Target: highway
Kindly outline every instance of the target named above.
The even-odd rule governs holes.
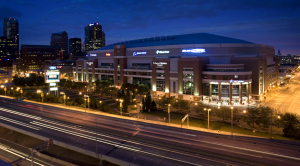
[[[0,122],[12,126],[37,134],[95,152],[96,150],[96,140],[98,153],[103,154],[135,164],[152,166],[157,165],[163,166],[202,165],[299,165],[300,161],[300,144],[280,143],[272,140],[247,137],[222,135],[158,125],[98,115],[84,113],[66,109],[36,104],[0,97]]]

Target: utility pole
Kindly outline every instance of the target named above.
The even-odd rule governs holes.
[[[168,109],[169,121],[169,125],[170,123],[170,104],[168,104]]]

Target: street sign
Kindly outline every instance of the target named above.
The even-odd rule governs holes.
[[[58,87],[52,87],[51,86],[50,91],[54,91],[58,90]]]

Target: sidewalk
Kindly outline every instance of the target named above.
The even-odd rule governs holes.
[[[181,128],[181,125],[165,123],[166,122],[160,122],[152,120],[144,119],[140,119],[129,117],[111,114],[99,111],[87,109],[86,112],[88,113],[101,115],[104,116],[111,117],[115,118],[128,120],[132,121],[137,122],[137,121],[150,124],[154,124],[163,126],[167,126],[177,128]],[[42,103],[28,100],[24,100],[25,102],[38,104],[41,105],[49,106],[66,109],[75,111],[84,112],[85,112],[85,110],[86,109],[73,106],[66,106],[58,104],[46,103]],[[223,131],[213,130],[202,128],[195,127],[183,125],[182,128],[182,129],[186,129],[190,130],[199,131],[210,133],[218,134],[223,135],[231,135],[231,132],[227,132]],[[267,139],[267,138],[255,136],[247,135],[243,134],[233,133],[234,136],[240,136],[251,137]],[[12,97],[11,97],[0,95],[0,97],[8,98],[12,99]]]

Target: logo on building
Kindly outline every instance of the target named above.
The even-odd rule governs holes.
[[[233,83],[243,83],[245,81],[241,80],[232,80],[232,79],[228,82]]]
[[[144,54],[147,54],[147,52],[133,52],[133,56]]]
[[[157,49],[156,54],[167,54],[171,51],[163,50],[165,51],[158,50]]]
[[[49,66],[49,69],[52,70],[56,70],[58,68],[55,66]]]
[[[90,54],[90,56],[97,56],[97,54]]]
[[[156,64],[158,66],[162,66],[167,64],[167,62],[153,62],[153,64]]]
[[[92,62],[87,62],[88,65],[92,65],[94,63]]]
[[[111,54],[109,53],[104,54],[107,56],[111,56]]]
[[[206,52],[205,49],[183,49],[182,52],[186,52],[195,53],[202,53]]]

